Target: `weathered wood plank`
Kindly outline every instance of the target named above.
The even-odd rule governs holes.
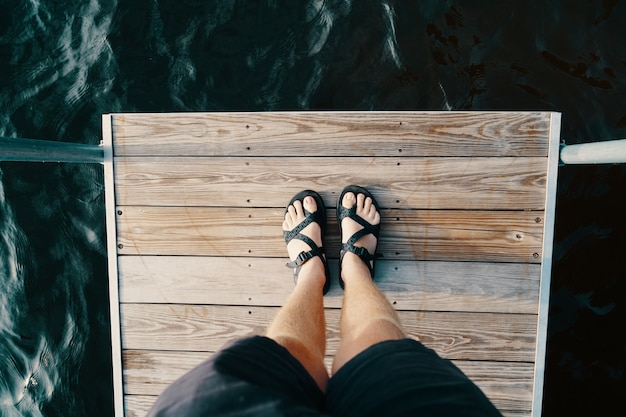
[[[533,212],[509,211],[398,210],[383,210],[383,224],[378,251],[387,259],[506,262],[526,262],[539,263],[541,259],[542,235],[542,215]],[[257,208],[186,207],[143,207],[127,206],[118,208],[118,255],[168,255],[285,257],[285,247],[281,229],[285,209]],[[329,226],[325,245],[330,256],[339,252],[340,239],[334,213],[328,210]]]
[[[145,417],[157,397],[156,396],[136,395],[125,395],[125,399],[126,417]],[[508,410],[500,408],[500,410],[504,417],[530,417],[531,412],[527,410]],[[496,401],[495,405],[497,406],[500,404]]]
[[[293,289],[291,269],[285,268],[283,260],[245,257],[241,258],[166,256],[121,256],[119,260],[120,301],[127,303],[225,304],[232,305],[281,306]],[[537,314],[540,265],[534,264],[455,262],[389,261],[382,259],[377,262],[377,284],[398,310],[493,312]],[[343,294],[336,279],[337,271],[336,259],[330,259],[330,266],[333,283],[324,300],[327,307],[340,308]]]
[[[353,183],[367,186],[384,208],[468,209],[491,210],[520,210],[543,209],[545,201],[546,158],[384,158],[358,157],[334,158],[314,157],[279,157],[275,158],[115,158],[117,205],[281,207],[296,192],[309,188],[321,193],[328,205],[333,206],[342,186]]]
[[[278,309],[272,307],[149,304],[121,304],[124,349],[215,351],[230,340],[255,334],[262,334]],[[479,313],[417,312],[399,311],[400,318],[407,332],[446,358],[454,359],[498,361],[519,361],[532,362],[534,358],[536,327],[536,315]],[[339,340],[338,324],[340,311],[329,308],[326,312],[329,355],[335,351]]]
[[[465,373],[487,396],[499,410],[522,410],[530,412],[532,405],[533,383],[533,374],[534,368],[533,364],[527,363],[512,363],[473,361],[453,361],[455,365]],[[507,372],[502,372],[504,367]]]
[[[145,417],[156,400],[158,396],[138,395],[124,395],[124,401],[125,417]]]
[[[506,417],[529,416],[533,391],[533,373],[537,335],[537,317],[546,191],[549,135],[555,132],[553,113],[473,112],[393,112],[306,112],[298,113],[227,113],[129,114],[112,116],[117,207],[117,237],[123,337],[126,416],[144,416],[156,396],[168,383],[233,338],[262,333],[292,288],[280,226],[285,202],[304,187],[319,190],[329,208],[329,226],[325,241],[335,276],[339,239],[333,208],[340,189],[349,182],[365,185],[376,195],[383,208],[383,229],[379,249],[385,256],[377,265],[377,282],[398,311],[409,333],[457,364],[485,391]],[[338,319],[342,293],[336,282],[325,300],[328,322],[328,367],[338,344]]]
[[[181,376],[210,357],[215,352],[163,351],[131,350],[125,350],[123,354],[124,372],[124,393],[135,395],[158,395],[169,385]]]
[[[360,112],[319,112],[215,113],[125,114],[113,114],[113,130],[115,134],[115,155],[243,155],[272,156],[290,154],[316,156],[320,154],[338,156],[361,154],[376,156],[390,156],[400,153],[415,156],[546,156],[549,131],[550,113],[488,112]]]
[[[125,350],[124,355],[124,368],[125,394],[157,396],[168,386],[178,378],[208,358],[213,352],[150,351],[134,350]],[[507,373],[502,373],[502,362],[469,361],[454,361],[455,365],[476,383],[495,404],[499,409],[516,409],[531,410],[533,365],[528,363],[506,363]],[[332,357],[328,356],[325,361],[329,370],[332,362]]]
[[[215,352],[163,351],[133,350],[124,350],[124,367],[125,393],[133,395],[158,395],[169,385],[181,376],[210,357]],[[492,395],[507,396],[502,400],[529,401],[531,396],[533,369],[533,364],[521,362],[506,363],[512,372],[502,375],[503,362],[471,361],[458,360],[453,362],[476,383],[480,382],[482,389],[489,389]],[[325,356],[325,366],[330,371],[332,363],[332,356]]]

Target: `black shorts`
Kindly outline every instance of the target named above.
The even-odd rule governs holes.
[[[256,336],[232,343],[176,381],[161,394],[147,416],[171,417],[230,416],[412,416],[502,416],[482,392],[455,366],[415,340],[407,339],[378,343],[356,356],[342,367],[328,382],[326,394],[322,392],[302,365],[284,348],[269,338]]]

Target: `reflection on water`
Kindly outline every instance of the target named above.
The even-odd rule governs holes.
[[[100,115],[107,112],[314,109],[403,110],[518,109],[563,111],[563,138],[570,142],[626,137],[626,54],[619,40],[626,24],[626,1],[610,0],[599,2],[544,1],[516,2],[409,0],[198,1],[194,0],[5,0],[0,19],[0,135],[93,144],[100,140]],[[86,164],[1,163],[0,168],[0,416],[112,416],[112,406],[102,168]],[[559,173],[554,266],[544,416],[626,413],[619,399],[625,391],[626,345],[614,336],[624,323],[625,270],[621,262],[625,251],[626,167],[564,167]]]
[[[2,244],[1,253],[0,334],[0,414],[12,416],[65,415],[110,415],[110,364],[108,331],[106,279],[100,168],[56,165],[5,163],[2,188],[1,217]],[[115,74],[115,62],[107,38],[115,8],[115,1],[44,1],[5,1],[0,18],[0,52],[4,66],[0,82],[0,135],[71,141],[93,144],[99,141],[99,112],[116,110],[106,97]]]
[[[0,347],[0,358],[5,366],[0,367],[0,381],[2,385],[0,392],[0,402],[3,415],[16,416],[27,414],[40,415],[31,411],[39,409],[39,404],[49,401],[52,392],[59,378],[46,340],[40,333],[25,334],[24,330],[32,326],[30,322],[28,304],[25,287],[25,267],[20,261],[24,256],[28,246],[25,236],[16,224],[12,209],[6,202],[3,188],[0,183],[0,212],[2,216],[0,220],[0,254],[2,261],[0,273],[0,331],[2,343]]]
[[[85,415],[90,400],[106,410],[110,408],[110,340],[108,334],[108,305],[104,245],[104,221],[101,193],[102,167],[77,164],[47,164],[13,163],[3,165],[4,176],[0,191],[0,209],[1,255],[0,284],[3,290],[0,294],[0,416]]]

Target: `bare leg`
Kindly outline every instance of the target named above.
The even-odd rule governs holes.
[[[325,353],[326,343],[325,322],[323,302],[323,288],[325,281],[325,272],[323,264],[319,257],[314,257],[303,264],[298,277],[296,287],[267,329],[266,336],[272,339],[284,347],[301,362],[317,383],[324,392],[329,377],[323,361]],[[313,213],[318,209],[315,201],[311,196],[304,198],[304,204],[298,200],[288,208],[283,225],[283,230],[292,230],[305,219],[304,208]],[[318,246],[322,247],[321,228],[315,223],[311,223],[301,233],[311,238]],[[288,245],[288,252],[291,259],[295,259],[299,253],[310,249],[307,244],[295,238]]]
[[[345,285],[340,324],[340,331],[341,341],[333,362],[332,373],[336,373],[344,364],[358,354],[374,344],[387,340],[395,340],[407,337],[400,324],[397,314],[386,298],[380,291],[372,280],[369,270],[364,262],[356,255],[350,252],[345,254],[342,265],[342,277]],[[380,216],[370,199],[361,194],[355,197],[354,193],[349,192],[344,195],[342,202],[344,207],[349,208],[357,204],[357,214],[371,224],[379,224]],[[345,242],[357,231],[363,227],[351,219],[345,218],[342,222],[342,242]],[[358,240],[354,246],[365,247],[371,253],[375,253],[377,239],[369,233]]]

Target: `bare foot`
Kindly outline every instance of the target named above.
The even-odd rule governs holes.
[[[375,225],[380,224],[380,214],[374,205],[371,198],[361,193],[357,195],[351,192],[347,192],[342,199],[342,206],[346,208],[350,208],[356,205],[356,214],[369,223]],[[371,279],[369,270],[360,258],[355,253],[347,252],[344,256],[342,267],[342,278],[345,280],[346,275],[352,276],[354,272],[366,273],[368,278]],[[348,217],[345,217],[342,221],[342,243],[347,243],[349,238],[364,227]],[[375,253],[378,241],[376,237],[370,233],[358,239],[353,245],[357,247],[363,247],[372,255]],[[370,266],[373,266],[373,261],[370,261]]]
[[[282,225],[283,231],[291,231],[304,221],[307,215],[305,211],[313,213],[317,211],[317,203],[313,197],[307,196],[302,201],[298,200],[294,201],[288,208]],[[323,281],[325,281],[324,266],[320,258],[316,256],[305,262],[300,269],[298,282],[311,274],[320,276]],[[301,252],[309,252],[312,248],[305,242],[295,237],[287,244],[287,248],[290,260],[295,260]],[[299,232],[310,238],[318,247],[322,247],[322,240],[321,227],[317,222],[312,222]]]

